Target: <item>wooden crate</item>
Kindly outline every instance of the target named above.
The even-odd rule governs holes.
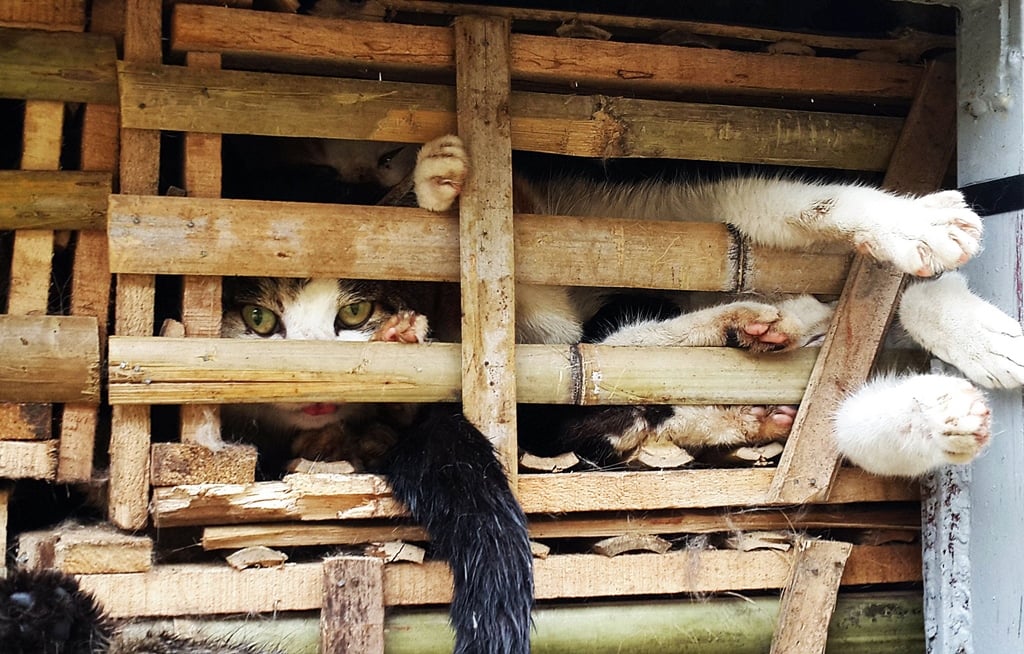
[[[215,454],[197,446],[205,430],[218,428],[218,403],[275,399],[322,400],[325,379],[333,400],[410,401],[461,400],[468,416],[499,446],[536,540],[586,535],[722,533],[738,529],[917,530],[917,484],[875,477],[841,465],[829,441],[829,417],[843,391],[867,377],[903,279],[885,267],[843,256],[779,253],[753,246],[718,225],[601,221],[512,215],[510,199],[462,197],[463,217],[392,207],[346,207],[221,199],[221,135],[237,133],[420,142],[456,130],[471,145],[478,188],[508,188],[510,149],[589,157],[646,157],[783,165],[882,173],[889,188],[922,193],[937,187],[949,159],[953,121],[951,74],[948,65],[868,61],[838,57],[780,57],[759,52],[561,38],[511,31],[509,17],[459,17],[453,27],[321,19],[179,3],[171,11],[170,48],[186,65],[165,65],[159,43],[160,0],[148,0],[127,6],[124,60],[118,70],[121,116],[121,193],[109,202],[110,271],[117,274],[115,335],[109,341],[109,400],[112,406],[110,521],[123,529],[203,527],[203,547],[213,550],[256,544],[321,546],[424,537],[417,527],[406,524],[383,479],[372,475],[293,475],[277,482],[252,482],[248,455],[232,448]],[[837,319],[822,350],[761,362],[723,351],[628,352],[629,367],[616,362],[622,353],[598,346],[512,346],[510,315],[493,309],[497,296],[509,297],[513,277],[524,282],[729,291],[768,290],[842,294]],[[521,402],[582,403],[802,403],[793,434],[776,468],[517,474],[514,398]],[[790,588],[776,640],[783,649],[802,624],[823,639],[821,617],[839,586],[915,582],[921,578],[918,545],[824,542],[794,546],[789,552],[679,551],[608,558],[597,554],[557,554],[536,562],[537,598],[544,600]],[[403,349],[401,363],[335,343],[251,343],[219,340],[222,274],[350,277],[462,282],[465,342]],[[302,563],[275,570],[236,571],[208,565],[170,565],[131,575],[91,574],[81,579],[117,615],[185,615],[316,609],[323,605],[324,564]],[[347,573],[366,576],[382,607],[449,602],[451,578],[442,564],[369,566],[357,559]],[[181,276],[183,338],[155,337],[156,274]],[[184,132],[184,198],[158,195],[160,132]],[[152,447],[153,405],[182,405],[180,442]],[[812,45],[848,52],[901,43],[807,36]],[[566,361],[602,375],[589,388],[566,383]],[[162,461],[186,462],[171,487],[152,483]],[[491,258],[471,268],[457,253],[486,239]],[[462,363],[486,357],[501,374],[485,377]],[[696,386],[670,371],[696,367],[709,372]],[[832,564],[837,574],[812,581],[804,566]],[[466,56],[475,38],[491,41],[488,59]],[[422,259],[395,262],[384,254],[397,249],[424,253]],[[636,381],[654,371],[665,378],[659,393]],[[270,345],[292,364],[258,363]],[[738,388],[735,379],[758,379],[756,394]],[[266,239],[247,238],[254,224],[268,224]],[[619,266],[594,266],[602,247]],[[214,249],[215,235],[235,242],[230,251]],[[747,40],[779,40],[779,35],[761,31]],[[211,479],[211,470],[228,471],[229,479]],[[320,253],[353,252],[344,261]],[[440,6],[413,2],[423,12]],[[322,229],[328,215],[338,229]]]
[[[91,478],[100,399],[101,355],[105,343],[110,287],[105,238],[106,204],[111,188],[117,145],[116,49],[111,37],[81,33],[85,27],[85,2],[72,1],[53,3],[12,3],[0,15],[0,97],[11,102],[23,124],[19,170],[0,170],[0,228],[9,247],[3,254],[4,313],[0,317],[0,360],[18,363],[0,369],[0,479],[32,478],[77,483]],[[69,261],[73,273],[54,271],[54,261]],[[74,161],[77,169],[67,169],[66,160]]]

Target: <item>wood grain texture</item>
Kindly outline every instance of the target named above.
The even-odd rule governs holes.
[[[99,35],[45,32],[0,27],[0,96],[14,99],[116,104],[118,100],[116,69],[116,48],[113,38]]]
[[[384,653],[384,563],[382,558],[361,556],[338,556],[326,558],[323,562],[323,599],[321,611],[321,650],[325,652],[379,654]]]
[[[459,280],[458,227],[456,216],[409,208],[116,195],[110,197],[109,233],[112,271],[123,273],[213,275],[321,276],[424,281],[455,281]],[[845,281],[850,256],[844,253],[796,253],[759,247],[737,238],[722,224],[693,222],[636,220],[515,214],[514,221],[516,280],[523,283],[718,291],[784,292],[838,294]],[[756,262],[757,270],[752,274],[739,261]],[[407,254],[400,258],[390,256],[397,248]],[[227,247],[211,248],[213,242],[225,243]]]
[[[877,171],[884,170],[903,120],[893,117],[574,95],[514,92],[510,99],[512,145],[515,149],[593,157],[656,157],[773,164]],[[224,70],[194,70],[178,66],[154,66],[123,63],[120,69],[123,120],[126,127],[200,132],[300,136],[421,143],[456,130],[454,89],[444,86]]]
[[[772,641],[771,654],[786,654],[794,652],[809,654],[821,654],[825,652],[829,626],[846,565],[854,546],[846,542],[803,540],[797,546],[791,576],[782,594],[779,621]]]
[[[277,568],[236,571],[225,565],[184,564],[159,566],[146,573],[79,575],[78,580],[82,589],[95,595],[112,617],[209,615],[321,609],[323,602],[323,565],[319,563],[289,563]],[[611,558],[595,555],[559,555],[535,562],[535,580],[538,599],[712,592],[721,591],[777,589],[786,585],[795,555],[775,552],[696,551],[678,550],[665,555],[643,554]],[[842,580],[843,586],[920,581],[920,550],[916,545],[854,546]],[[451,575],[445,563],[429,562],[421,565],[405,564],[384,566],[384,606],[442,604],[451,602]]]
[[[0,171],[0,229],[103,229],[106,224],[107,198],[111,191],[111,176],[110,172],[56,171],[12,171]]]
[[[40,441],[0,441],[0,478],[9,479],[35,479],[52,480],[56,473],[58,440],[42,440]]]
[[[833,417],[840,402],[866,380],[878,355],[905,281],[903,275],[890,266],[881,264],[859,255],[854,261],[819,358],[809,380],[807,394],[798,413],[768,500],[773,503],[799,503],[816,500],[828,495],[839,466],[838,454],[832,433]],[[910,193],[926,193],[940,187],[954,149],[956,129],[955,74],[949,63],[932,62],[929,66],[886,175],[884,186],[895,191]]]
[[[0,402],[100,402],[100,353],[96,318],[83,316],[40,316],[0,315]]]

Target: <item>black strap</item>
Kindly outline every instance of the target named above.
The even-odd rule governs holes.
[[[972,206],[979,215],[985,216],[1017,211],[1024,209],[1024,173],[1013,176],[964,186],[960,190],[964,193],[967,203]]]

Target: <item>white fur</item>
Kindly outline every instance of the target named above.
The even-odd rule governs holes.
[[[904,293],[900,304],[899,315],[903,327],[913,339],[939,358],[957,367],[974,382],[988,388],[1016,388],[1024,383],[1024,334],[1018,322],[970,291],[963,276],[957,273],[951,273],[929,283],[910,285]]]
[[[840,453],[863,469],[881,475],[914,477],[942,465],[966,463],[979,454],[987,444],[990,436],[990,413],[983,394],[964,379],[939,375],[915,375],[907,377],[884,377],[871,381],[844,401],[835,416],[835,436]]]

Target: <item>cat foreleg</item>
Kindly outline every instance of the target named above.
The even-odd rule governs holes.
[[[842,402],[835,417],[835,436],[840,453],[853,463],[870,472],[881,475],[915,477],[943,465],[968,463],[983,450],[990,438],[990,412],[983,394],[964,379],[939,375],[914,375],[907,377],[885,377],[872,381]]]
[[[939,279],[910,285],[905,291],[899,305],[899,317],[902,326],[915,341],[939,358],[956,367],[975,383],[988,388],[1015,388],[1024,384],[1024,335],[1019,322],[971,292],[963,276],[955,273],[945,275]]]
[[[831,242],[845,243],[861,253],[891,264],[903,272],[920,277],[929,277],[960,266],[981,250],[982,221],[967,205],[961,193],[954,191],[943,191],[920,197],[902,196],[866,186],[837,184],[817,184],[792,180],[752,178],[725,181],[698,196],[709,202],[708,208],[718,220],[731,223],[753,240],[765,245],[788,248]]]

